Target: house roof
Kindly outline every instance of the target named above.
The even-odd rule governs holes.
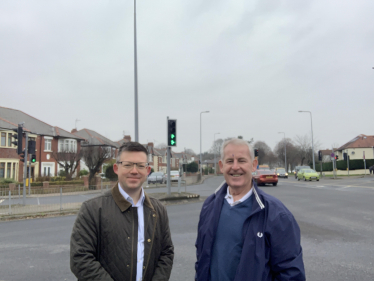
[[[27,132],[39,135],[42,135],[56,137],[77,139],[81,139],[80,137],[73,134],[67,131],[56,126],[53,126],[46,123],[19,110],[9,108],[1,107],[0,105],[0,128],[7,129],[13,129],[18,127],[18,124],[24,122],[23,129]]]
[[[116,142],[114,142],[107,138],[92,130],[86,129],[82,129],[74,133],[74,135],[76,135],[84,139],[86,141],[81,145],[84,146],[110,146],[116,148],[120,147],[119,146]]]
[[[356,137],[340,147],[336,150],[340,151],[344,149],[351,148],[370,148],[374,146],[374,136],[369,136],[362,134],[361,134]]]

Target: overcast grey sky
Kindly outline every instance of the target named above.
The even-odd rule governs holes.
[[[373,122],[374,92],[374,1],[353,0],[291,0],[231,1],[215,0],[163,1],[137,0],[139,114],[139,142],[166,143],[166,116],[178,120],[177,152],[189,147],[199,154],[200,148],[200,112],[209,109],[210,113],[202,115],[203,152],[211,147],[214,136],[224,138],[242,135],[246,139],[263,140],[272,148],[284,136],[277,133],[283,130],[289,138],[310,133],[310,116],[297,110],[310,110],[313,114],[314,139],[322,144],[322,148],[330,148],[332,144],[343,144],[359,134],[374,135]],[[123,132],[134,137],[134,82],[133,1],[95,1],[1,0],[0,5],[0,105],[20,110],[50,124],[70,131],[78,118],[77,127],[91,129],[115,141],[123,138]]]

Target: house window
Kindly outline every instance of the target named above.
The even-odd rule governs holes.
[[[10,133],[8,133],[8,147],[11,147],[12,145],[12,134]]]
[[[5,176],[5,164],[6,163],[2,162],[0,164],[0,178],[4,178]]]
[[[50,176],[51,175],[50,172],[50,168],[52,167],[44,167],[44,176]]]
[[[1,146],[6,146],[6,133],[3,133],[2,131],[1,136]]]
[[[45,139],[45,146],[44,150],[47,151],[51,151],[52,140],[50,139]]]
[[[11,163],[7,163],[7,178],[11,178]]]
[[[76,152],[77,150],[77,142],[76,140],[66,139],[60,139],[59,142],[59,152]]]

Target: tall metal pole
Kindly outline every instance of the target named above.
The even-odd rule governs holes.
[[[168,145],[167,147],[167,195],[171,196],[171,188],[170,171],[170,160],[171,156],[170,149],[171,149]],[[167,125],[168,123],[169,118],[167,115]]]
[[[313,164],[313,168],[315,171],[315,164],[314,149],[313,137],[313,133],[312,118],[312,113],[309,111],[298,111],[301,112],[306,112],[310,113],[311,121],[311,126],[312,142],[312,150]]]
[[[25,148],[24,160],[25,158],[24,166],[23,183],[23,205],[26,205],[26,184],[27,166],[27,162],[28,156],[27,158],[28,146],[28,133],[25,133],[26,137]],[[20,141],[22,141],[21,139]]]
[[[201,119],[202,113],[209,113],[209,111],[202,111],[204,112],[200,112],[200,173],[202,177],[202,124]]]
[[[288,172],[288,171],[286,159],[286,146],[285,133],[284,132],[280,132],[278,133],[283,133],[284,135],[285,149],[285,168],[287,174]]]
[[[135,103],[135,141],[137,142],[139,141],[138,132],[138,87],[137,68],[137,46],[136,27],[136,0],[134,0],[134,85],[135,95],[134,99]]]
[[[216,151],[214,148],[214,165],[215,175],[217,175],[216,168]],[[219,134],[221,133],[215,133],[214,136],[214,144],[212,145],[215,145],[215,135]]]

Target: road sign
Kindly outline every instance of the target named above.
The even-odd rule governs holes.
[[[335,154],[333,153],[330,154],[331,157],[335,157]]]

